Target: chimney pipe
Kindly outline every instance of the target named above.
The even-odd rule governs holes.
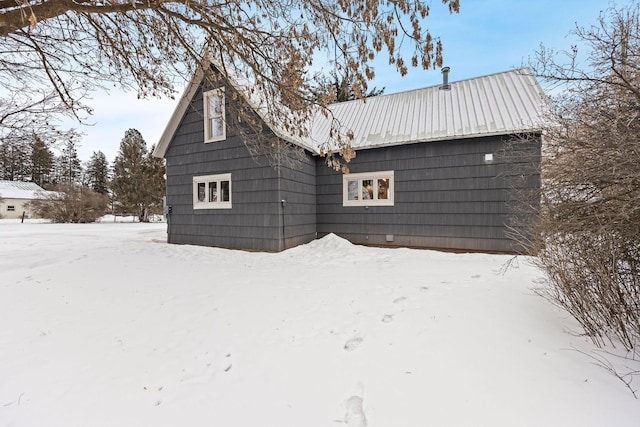
[[[441,70],[443,77],[443,83],[441,87],[439,88],[442,90],[450,90],[451,86],[448,81],[448,76],[450,69],[450,67],[443,67]]]

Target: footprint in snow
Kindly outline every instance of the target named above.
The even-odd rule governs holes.
[[[397,298],[393,300],[393,304],[394,302],[395,304],[400,303],[406,300],[407,298],[404,296]]]
[[[349,427],[367,427],[367,422],[366,417],[363,410],[363,401],[362,397],[353,395],[349,398],[346,403],[345,423]]]
[[[348,351],[352,351],[356,349],[363,342],[363,338],[359,336],[355,336],[350,339],[344,344],[344,350]]]
[[[470,277],[476,279],[477,279],[481,277],[481,275],[477,274]]]
[[[389,314],[385,314],[382,318],[381,321],[384,323],[390,323],[393,319],[393,315]]]

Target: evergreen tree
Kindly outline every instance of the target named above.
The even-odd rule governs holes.
[[[314,90],[317,99],[327,98],[330,103],[337,103],[349,101],[362,98],[374,97],[384,94],[385,88],[378,89],[376,86],[369,90],[366,79],[358,79],[357,76],[350,72],[348,67],[341,66],[331,72],[329,77],[319,78],[317,86]]]
[[[40,186],[47,183],[51,182],[52,178],[52,173],[54,165],[54,155],[42,138],[34,134],[34,139],[31,146],[31,178],[33,182]]]
[[[82,178],[82,166],[77,154],[76,144],[75,139],[71,138],[66,141],[61,154],[57,159],[59,170],[58,182],[63,183],[80,183]]]
[[[136,213],[142,221],[148,221],[149,214],[155,212],[161,204],[162,197],[164,193],[164,168],[159,166],[157,159],[152,157],[140,132],[135,129],[128,129],[121,143],[119,151],[114,161],[113,168],[113,179],[111,184],[114,200],[124,213]]]
[[[93,153],[86,167],[86,171],[88,186],[97,193],[106,195],[108,193],[109,177],[109,163],[105,155],[101,150]]]
[[[148,187],[150,194],[149,214],[161,214],[163,207],[162,200],[166,192],[165,168],[164,159],[152,156],[155,149],[155,145],[153,145],[147,155],[146,168],[146,172],[149,182]]]
[[[0,143],[0,179],[20,181],[29,181],[30,177],[31,149],[27,140],[19,138],[8,138]]]

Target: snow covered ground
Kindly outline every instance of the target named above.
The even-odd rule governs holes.
[[[542,275],[524,260],[502,275],[507,256],[361,247],[332,236],[277,254],[258,253],[165,244],[165,224],[109,223],[79,225],[0,222],[0,426],[226,426],[294,427],[533,426],[640,426],[640,404],[619,379],[593,363],[593,344],[581,335],[575,320],[533,292]]]

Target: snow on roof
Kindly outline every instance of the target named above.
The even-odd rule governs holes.
[[[450,83],[450,90],[441,89],[440,85],[346,102],[332,104],[328,108],[344,129],[353,132],[354,138],[350,143],[355,150],[412,143],[485,136],[509,134],[542,130],[546,99],[542,89],[528,67],[507,71]],[[278,136],[316,153],[320,151],[320,147],[328,138],[332,119],[318,111],[311,120],[309,136],[301,140],[290,135],[275,123],[271,123],[267,115],[260,114],[258,95],[248,101]],[[179,103],[154,153],[157,157],[163,157],[191,99],[195,94],[203,76],[202,70],[195,75]],[[237,89],[247,89],[248,82],[240,80],[230,82]]]
[[[41,198],[48,192],[36,184],[31,182],[25,182],[4,180],[0,180],[0,197],[8,199],[29,199],[29,200]]]

